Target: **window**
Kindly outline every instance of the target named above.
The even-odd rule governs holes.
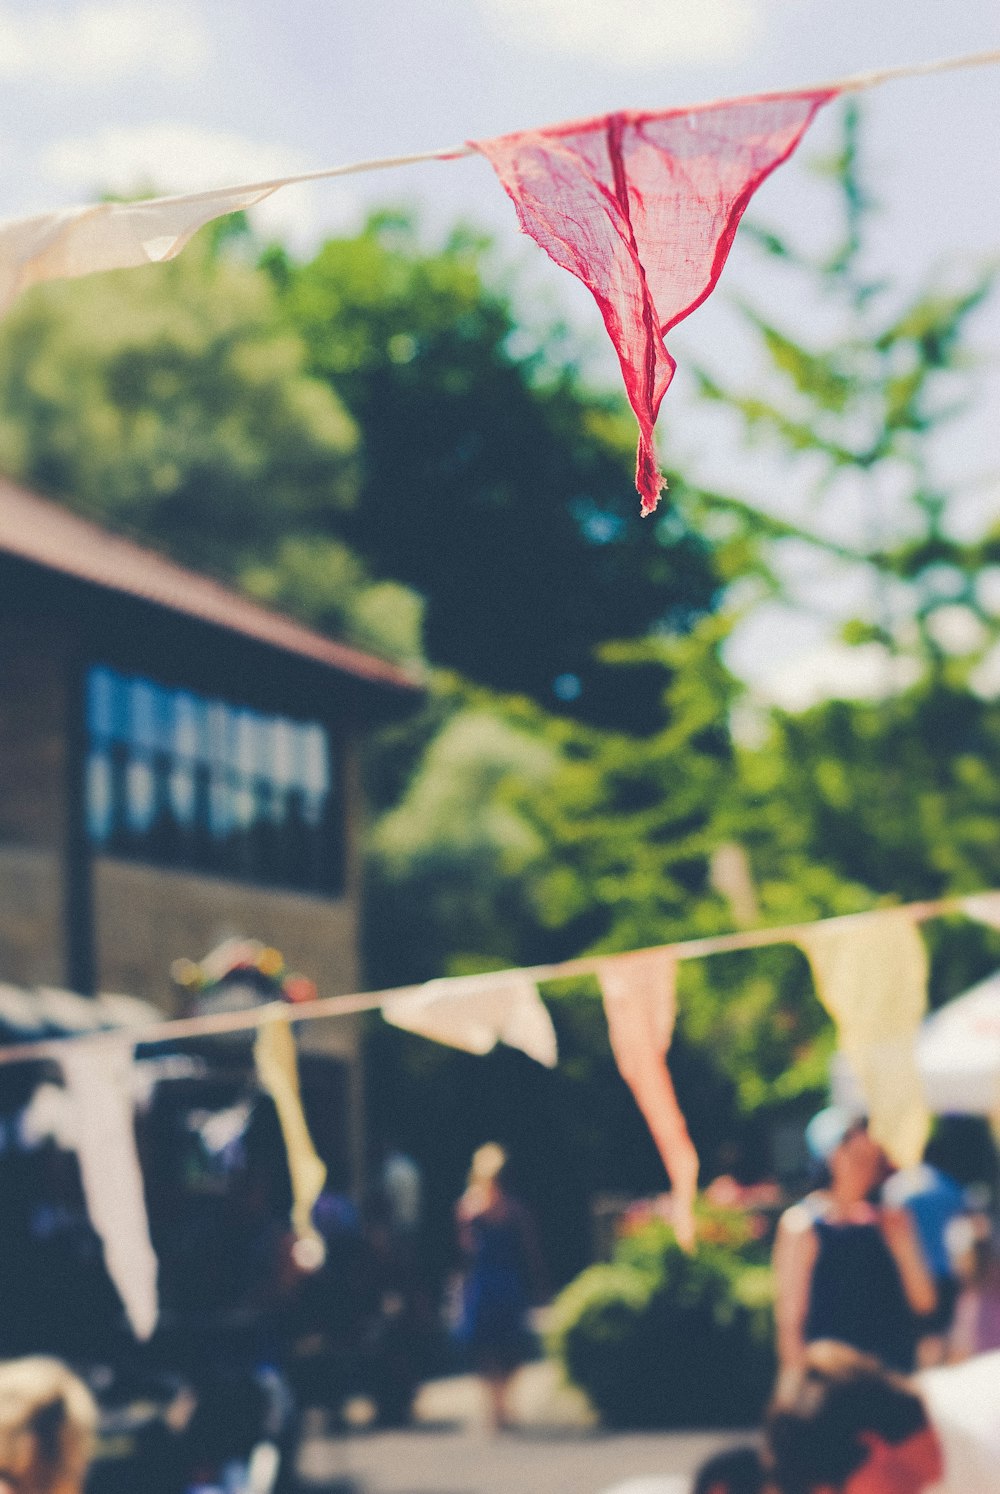
[[[166,865],[210,871],[258,883],[324,891],[337,891],[341,878],[339,820],[327,732],[320,724],[265,714],[99,666],[88,671],[86,812],[90,844],[108,853]]]

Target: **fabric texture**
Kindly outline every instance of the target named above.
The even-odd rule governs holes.
[[[105,202],[74,209],[50,212],[0,225],[0,313],[6,310],[20,293],[34,284],[57,279],[77,278],[94,272],[135,267],[175,258],[200,228],[217,217],[250,208],[268,197],[281,183],[269,186],[236,187],[129,203]]]
[[[501,1043],[517,1048],[543,1065],[554,1068],[558,1058],[556,1036],[552,1021],[531,978],[516,970],[429,981],[419,991],[388,1000],[382,1007],[382,1016],[393,1025],[434,1041],[482,1056]]]
[[[764,179],[793,152],[818,109],[837,93],[831,89],[723,102],[691,109],[644,113],[632,111],[469,143],[490,161],[515,206],[521,227],[559,264],[580,279],[593,294],[619,357],[628,396],[640,427],[636,482],[645,515],[654,510],[664,483],[654,449],[653,427],[676,365],[663,340],[668,331],[706,299],[717,283],[745,207]]]
[[[135,1138],[131,1043],[103,1040],[95,1042],[80,1041],[68,1044],[59,1058],[65,1085],[73,1107],[75,1140],[84,1194],[91,1223],[100,1240],[108,1273],[120,1296],[135,1336],[144,1342],[152,1336],[158,1320],[158,1261],[151,1241],[142,1175]]]
[[[316,1151],[309,1133],[301,1098],[296,1050],[290,1023],[282,1020],[265,1021],[258,1029],[253,1051],[259,1082],[274,1102],[286,1147],[292,1191],[292,1226],[297,1238],[319,1241],[320,1237],[312,1222],[313,1209],[324,1187],[327,1169]]]
[[[908,909],[896,909],[826,921],[800,930],[795,940],[809,959],[818,996],[837,1025],[840,1045],[856,1076],[868,1108],[871,1132],[899,1166],[914,1166],[921,1158],[930,1123],[916,1059],[916,1038],[927,1007],[928,960],[925,945]]]
[[[676,1007],[676,958],[671,950],[654,949],[612,957],[599,961],[598,976],[602,991],[612,1050],[621,1075],[630,1088],[652,1134],[672,1186],[672,1220],[678,1241],[685,1250],[693,1250],[696,1234],[694,1212],[699,1164],[665,1059],[672,1039]]]

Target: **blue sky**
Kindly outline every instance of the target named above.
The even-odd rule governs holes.
[[[450,0],[0,0],[0,138],[5,166],[0,186],[0,217],[86,200],[100,190],[154,182],[162,191],[192,189],[424,149],[619,107],[666,107],[710,98],[823,81],[860,71],[990,48],[1000,44],[996,0],[838,0]],[[1000,251],[1000,67],[889,84],[868,96],[868,152],[883,210],[876,246],[878,263],[906,284],[915,285],[937,264],[965,265]],[[393,200],[417,204],[431,231],[462,217],[492,229],[539,296],[565,308],[611,377],[593,304],[571,280],[515,235],[512,210],[484,161],[472,158],[283,191],[263,210],[263,226],[305,248],[324,234],[354,227],[366,206]],[[804,602],[792,633],[782,613],[762,611],[733,656],[745,672],[765,683],[762,657],[787,678],[822,654],[833,620],[858,602],[858,579],[830,572],[818,579],[803,560]],[[679,378],[661,416],[663,455],[704,481],[740,476],[768,507],[797,513],[807,497],[762,459],[753,471],[727,431],[698,422]],[[721,290],[672,340],[676,354],[743,368],[746,355],[725,305],[725,289],[767,294],[757,262],[737,244]],[[808,236],[822,230],[822,200],[804,162],[828,137],[830,121],[820,121],[802,150],[757,195],[757,216]],[[982,317],[977,339],[994,372],[972,421],[942,458],[962,481],[997,465],[996,355],[1000,347],[1000,315]],[[956,524],[970,528],[1000,507],[998,488],[979,483],[973,496],[956,501]],[[782,307],[793,330],[810,327],[817,308],[793,300]],[[819,520],[841,534],[858,522],[857,501]]]

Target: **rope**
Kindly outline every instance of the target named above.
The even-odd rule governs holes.
[[[144,1026],[109,1029],[0,1047],[0,1065],[57,1058],[67,1044],[79,1042],[98,1043],[127,1041],[134,1045],[149,1046],[205,1036],[219,1036],[252,1030],[271,1021],[297,1022],[337,1018],[378,1010],[389,1001],[426,991],[426,985],[411,985],[370,993],[359,993],[330,997],[299,1004],[273,1002],[248,1010],[169,1020]],[[963,912],[969,897],[1000,896],[999,892],[925,901],[810,922],[675,942],[652,948],[671,952],[678,959],[691,959],[797,941],[802,931],[819,923],[849,924],[881,912],[907,912],[916,922]],[[489,976],[517,973],[539,983],[573,976],[596,974],[600,963],[615,956],[604,954],[504,972],[489,972]]]
[[[422,163],[459,159],[477,153],[468,142],[428,151],[364,160],[257,182],[138,200],[143,203],[199,202],[225,192],[240,193],[271,192],[281,187]],[[807,88],[773,90],[753,97],[780,97],[789,93],[842,92],[858,91],[896,80],[1000,63],[1000,48],[931,62],[903,65],[875,70]],[[678,106],[678,113],[687,108],[707,109],[712,104],[700,104],[695,106]]]

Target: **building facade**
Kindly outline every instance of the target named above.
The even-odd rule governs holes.
[[[355,991],[361,986],[358,748],[366,729],[414,706],[420,687],[402,669],[324,637],[213,582],[0,479],[0,981],[23,987],[58,986],[81,992],[122,991],[151,1000],[171,1014],[183,1001],[169,974],[174,959],[201,957],[225,938],[241,934],[273,945],[326,996]],[[309,1038],[354,1065],[358,1034],[346,1020]]]

